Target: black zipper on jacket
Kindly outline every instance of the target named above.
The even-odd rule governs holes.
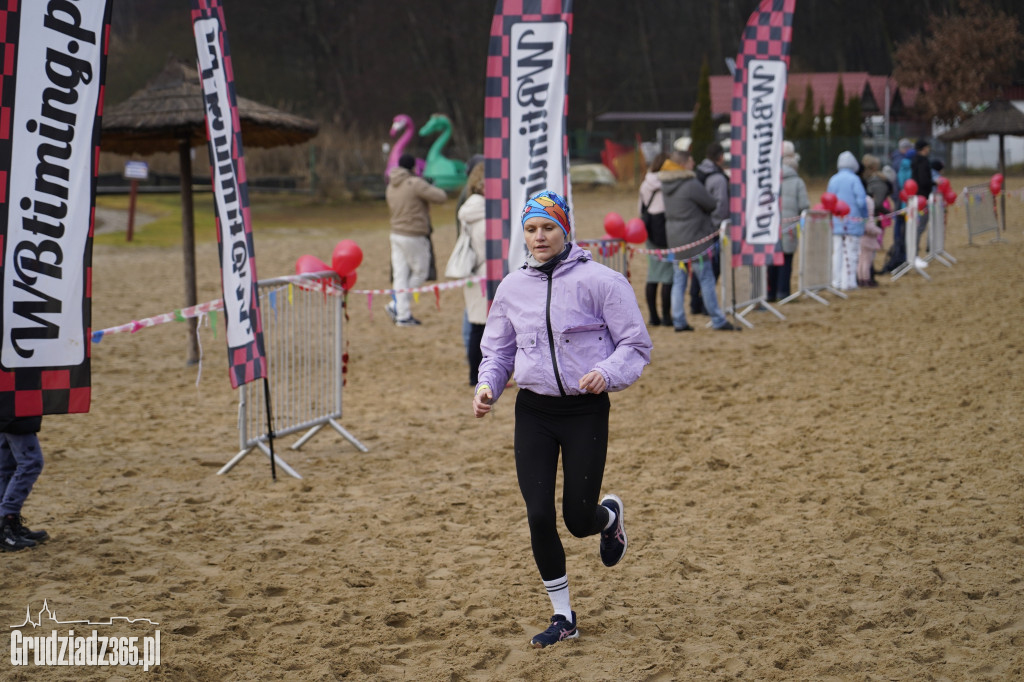
[[[546,323],[554,375],[560,392],[561,397],[566,397],[566,393],[560,379],[557,361],[555,344],[550,316],[550,312],[553,278],[553,272],[547,275]]]

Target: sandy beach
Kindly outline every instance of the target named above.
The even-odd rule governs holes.
[[[610,570],[601,565],[597,537],[579,540],[562,533],[581,638],[543,650],[529,649],[528,639],[546,626],[551,610],[533,562],[512,456],[513,390],[499,401],[492,417],[473,419],[461,333],[462,293],[454,289],[413,303],[421,328],[395,328],[384,313],[384,299],[351,294],[345,331],[350,355],[342,424],[370,449],[364,454],[333,432],[323,431],[297,452],[280,438],[278,451],[304,478],[271,480],[267,457],[253,453],[225,476],[216,471],[238,451],[237,394],[229,384],[223,331],[201,328],[202,365],[187,366],[185,325],[171,324],[107,337],[92,347],[93,401],[89,414],[47,416],[40,435],[47,464],[23,512],[31,527],[47,528],[53,539],[39,548],[4,555],[0,587],[6,624],[17,625],[47,603],[59,620],[148,619],[156,624],[117,622],[111,633],[161,636],[161,664],[154,668],[48,668],[0,662],[0,680],[339,680],[561,680],[1011,680],[1024,678],[1024,209],[1018,180],[1010,179],[1005,243],[984,235],[968,247],[963,205],[950,210],[947,249],[959,262],[929,265],[930,282],[913,273],[825,306],[806,298],[781,307],[787,319],[752,312],[753,329],[726,335],[702,327],[687,335],[656,327],[652,363],[634,387],[612,396],[611,439],[604,487],[625,500],[630,545],[624,561]],[[103,329],[182,307],[181,248],[98,245],[93,254],[93,329]],[[342,208],[335,227],[286,228],[255,223],[259,277],[290,274],[303,253],[328,261],[337,240],[353,238],[365,252],[356,289],[389,287],[387,210],[382,201],[375,225],[349,228]],[[597,238],[606,212],[636,215],[633,190],[577,190],[575,200],[579,236]],[[199,301],[220,298],[216,243],[197,246]],[[434,211],[435,246],[442,269],[455,238],[454,200]],[[631,261],[632,284],[642,301],[646,260]],[[22,633],[49,634],[47,623]]]

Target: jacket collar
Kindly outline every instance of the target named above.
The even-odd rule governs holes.
[[[561,270],[576,264],[578,262],[592,259],[590,252],[583,249],[575,242],[571,242],[568,255],[554,267],[556,271]],[[537,269],[537,266],[542,264],[527,251],[527,256],[526,260],[521,268],[528,274],[534,276],[542,276],[544,273]]]

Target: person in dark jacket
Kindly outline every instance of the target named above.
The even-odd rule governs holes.
[[[915,155],[911,162],[911,169],[912,177],[918,185],[917,195],[927,198],[931,195],[934,184],[932,172],[931,161],[929,157],[931,149],[929,140],[921,138],[915,142]],[[921,235],[925,232],[928,222],[928,211],[921,211],[918,216],[917,235],[919,243]],[[920,243],[917,250],[920,252]]]
[[[43,468],[43,457],[37,434],[41,427],[41,417],[14,417],[0,418],[0,551],[16,551],[34,546],[48,539],[46,531],[33,531],[24,526],[21,510]]]
[[[687,280],[690,272],[701,282],[702,300],[715,330],[732,330],[736,328],[725,318],[717,299],[712,258],[718,247],[718,227],[710,217],[719,204],[695,175],[693,157],[686,151],[675,151],[657,175],[662,184],[665,206],[667,243],[669,249],[684,247],[673,254],[678,266],[674,269],[671,302],[673,322],[676,331],[690,331],[694,328],[687,323],[685,308]]]
[[[716,200],[717,204],[711,215],[711,219],[716,226],[720,226],[722,222],[730,217],[729,198],[729,180],[724,168],[724,149],[720,143],[712,142],[707,147],[704,160],[694,169],[698,179]],[[708,314],[703,302],[701,291],[702,289],[699,279],[695,279],[691,282],[690,297],[690,308],[692,314]],[[717,284],[720,274],[720,255],[717,249],[712,256],[712,264],[715,280]]]

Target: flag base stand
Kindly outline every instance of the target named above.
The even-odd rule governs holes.
[[[336,432],[348,441],[360,451],[365,453],[370,450],[333,418],[329,418],[317,424],[304,433],[297,441],[290,446],[290,450],[298,450],[326,425],[330,425]],[[218,475],[226,474],[247,455],[258,447],[269,459],[272,453],[266,443],[267,439],[263,437],[240,451],[218,471]],[[301,475],[275,454],[272,461],[288,474],[297,479],[302,479]]]
[[[818,291],[828,292],[844,299],[848,298],[847,294],[837,289],[829,286],[814,288],[803,288],[778,301],[780,306],[790,302],[802,296],[806,296],[826,306],[831,305],[828,300],[818,295]]]
[[[907,273],[915,271],[930,282],[931,278],[924,270],[924,269],[908,259],[908,260],[896,268],[891,274],[891,281],[895,281],[897,280]]]
[[[230,470],[254,449],[258,448],[267,456],[270,461],[291,476],[297,479],[302,479],[302,476],[279,457],[275,453],[273,456],[270,449],[262,440],[240,451],[227,463],[217,472],[219,476],[225,474]]]
[[[753,324],[746,320],[745,316],[751,312],[756,311],[766,311],[771,313],[781,320],[787,319],[780,311],[769,303],[766,298],[760,298],[748,302],[746,307],[742,311],[737,313],[733,312],[733,317],[743,323],[749,328],[753,328]]]

